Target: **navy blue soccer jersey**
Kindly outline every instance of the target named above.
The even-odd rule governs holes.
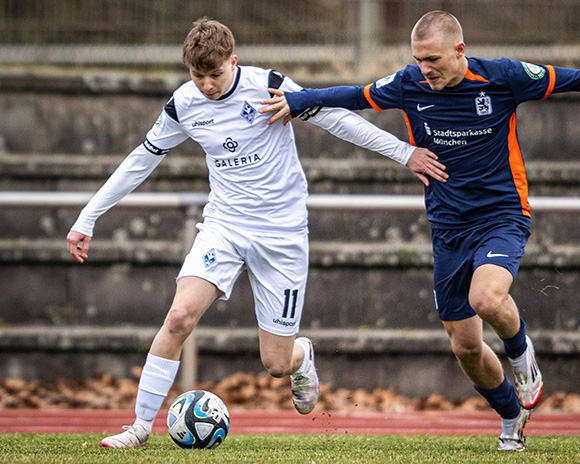
[[[544,99],[552,93],[580,89],[580,71],[550,66],[541,66],[507,59],[489,60],[468,57],[468,69],[463,80],[455,86],[433,91],[416,65],[410,65],[396,73],[366,86],[340,87],[316,90],[310,89],[286,95],[294,117],[312,105],[339,106],[351,109],[373,108],[379,111],[389,109],[402,109],[408,127],[411,144],[427,148],[437,154],[449,175],[447,183],[433,182],[425,189],[425,201],[429,220],[434,228],[460,227],[483,222],[491,218],[507,214],[530,217],[530,207],[528,203],[528,183],[516,132],[516,107],[524,101]]]

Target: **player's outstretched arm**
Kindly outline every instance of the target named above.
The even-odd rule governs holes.
[[[445,182],[449,176],[445,171],[446,167],[438,161],[438,158],[436,154],[425,148],[417,147],[411,155],[406,165],[411,172],[427,186],[429,186],[429,180],[427,175],[431,176],[432,178],[441,182]]]
[[[89,244],[91,240],[91,237],[72,230],[67,234],[68,249],[69,253],[80,263],[84,263],[84,259],[88,259],[88,254]]]
[[[268,121],[268,124],[272,124],[282,118],[283,118],[283,125],[286,125],[292,118],[290,109],[283,91],[282,90],[269,88],[269,92],[278,96],[261,101],[261,105],[269,105],[259,110],[260,113],[272,112],[277,111]]]
[[[445,171],[445,166],[437,161],[437,155],[425,148],[416,148],[409,159],[406,165],[413,174],[418,178],[427,186],[429,186],[429,180],[427,175],[431,176],[432,178],[441,182],[446,182],[448,175]],[[278,96],[261,101],[261,105],[268,105],[258,111],[261,113],[272,112],[276,112],[268,122],[268,124],[272,124],[282,118],[284,126],[292,119],[291,111],[283,91],[276,89],[269,89],[269,92]]]

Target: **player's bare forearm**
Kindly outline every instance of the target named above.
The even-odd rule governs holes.
[[[430,184],[427,175],[438,181],[445,182],[449,176],[445,171],[446,167],[438,161],[437,155],[429,150],[424,148],[418,147],[413,152],[406,165],[411,172],[427,186]]]
[[[259,110],[260,113],[272,112],[276,111],[276,113],[269,119],[268,124],[272,124],[282,118],[285,126],[291,119],[290,109],[283,91],[282,90],[269,88],[269,92],[278,96],[260,101],[262,105],[269,105]]]
[[[91,237],[72,230],[67,235],[68,250],[75,260],[82,264],[88,257],[89,244],[91,240]]]

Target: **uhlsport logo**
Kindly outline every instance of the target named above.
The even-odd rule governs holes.
[[[296,321],[290,321],[279,318],[274,318],[272,321],[273,323],[284,326],[285,327],[292,327],[296,325]]]
[[[211,125],[215,124],[214,123],[214,118],[207,120],[194,121],[191,125],[193,128],[198,127],[203,127]]]

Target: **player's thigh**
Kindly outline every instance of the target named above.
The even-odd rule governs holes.
[[[469,295],[469,299],[473,307],[477,309],[492,309],[502,304],[507,297],[510,287],[518,271],[521,259],[524,255],[525,249],[530,233],[528,220],[495,221],[483,229],[477,248],[474,253],[473,266],[474,271]]]
[[[223,294],[214,284],[198,277],[181,277],[177,282],[176,292],[167,318],[173,317],[175,319],[184,319],[190,324],[196,324],[205,312],[214,301]]]
[[[182,348],[182,344],[196,326],[200,319],[211,304],[221,293],[213,284],[196,277],[185,277],[178,280],[176,292],[171,306],[166,316],[162,327],[155,337],[150,350],[152,354],[164,358],[178,360]]]
[[[275,238],[267,237],[255,242],[253,247],[246,257],[249,277],[254,297],[256,315],[259,328],[269,333],[283,337],[290,337],[298,332],[303,309],[308,271],[308,260],[309,252],[307,234],[289,237]]]
[[[508,269],[494,264],[483,264],[475,269],[472,279],[469,295],[469,299],[471,306],[477,309],[483,307],[496,307],[504,302],[508,295],[513,280],[513,276]]]

